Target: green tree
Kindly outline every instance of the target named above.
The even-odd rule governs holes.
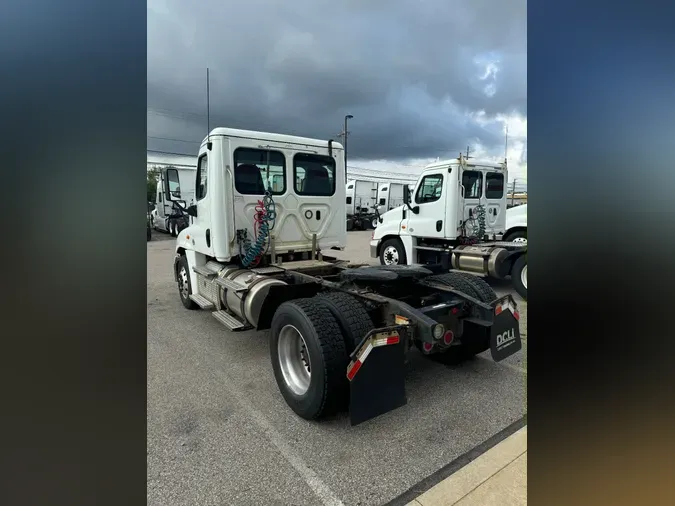
[[[155,202],[156,196],[157,187],[159,175],[159,169],[154,168],[147,170],[147,202]]]

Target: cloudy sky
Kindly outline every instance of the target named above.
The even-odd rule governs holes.
[[[349,165],[415,175],[431,160],[455,157],[469,145],[476,158],[500,159],[504,157],[506,124],[509,132],[508,155],[511,182],[515,177],[522,188],[527,178],[526,0],[294,0],[289,2],[250,0],[239,2],[216,0],[148,0],[148,150],[195,154],[206,131],[206,67],[211,69],[211,125],[294,134],[320,138],[337,138],[345,114],[350,114]]]

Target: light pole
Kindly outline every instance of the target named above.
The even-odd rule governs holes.
[[[345,184],[347,181],[347,147],[348,129],[347,131],[348,125],[348,120],[353,118],[353,115],[349,114],[344,117],[344,132],[343,130],[344,138],[344,156]]]

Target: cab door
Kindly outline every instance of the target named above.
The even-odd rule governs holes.
[[[481,200],[483,196],[483,172],[472,167],[470,168],[462,168],[461,183],[460,192],[462,197],[460,200],[461,210],[461,214],[464,230],[464,234],[469,237],[478,236],[480,225],[477,207],[481,204]]]
[[[438,238],[443,238],[446,225],[445,198],[446,177],[448,174],[443,169],[427,172],[418,183],[414,196],[412,207],[418,207],[418,213],[408,213],[408,221],[407,226],[410,234],[417,237]]]
[[[485,205],[487,212],[486,217],[487,231],[490,235],[504,233],[506,222],[506,205],[505,182],[505,175],[503,172],[489,171],[485,173]]]

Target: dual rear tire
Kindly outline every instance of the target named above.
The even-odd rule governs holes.
[[[273,370],[277,384],[286,402],[296,414],[305,419],[311,420],[331,415],[347,407],[349,396],[349,386],[346,373],[350,353],[373,327],[364,306],[353,296],[340,293],[327,293],[311,298],[293,300],[281,304],[276,311],[271,322],[270,351]]]

